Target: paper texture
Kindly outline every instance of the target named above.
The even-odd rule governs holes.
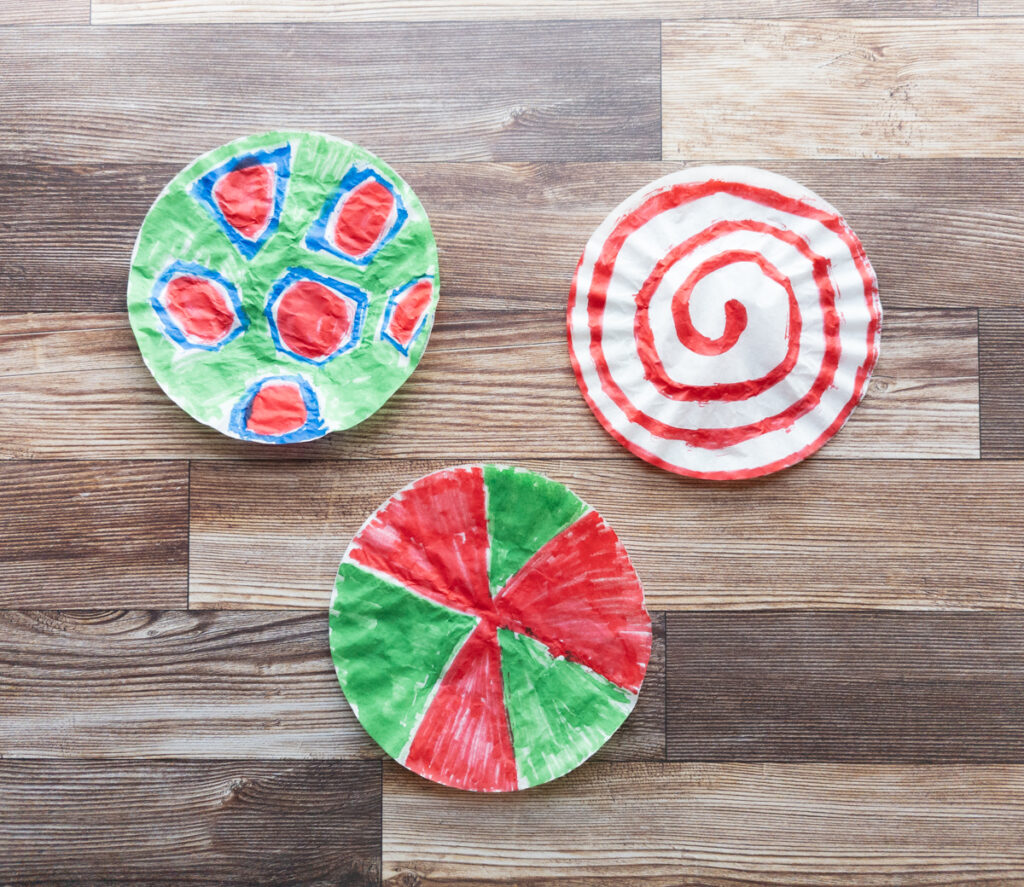
[[[640,583],[618,538],[597,514],[562,485],[521,469],[490,465],[445,469],[420,479],[387,501],[357,533],[341,564],[330,611],[330,645],[341,687],[361,723],[388,754],[415,772],[443,784],[476,791],[507,791],[532,786],[565,774],[594,753],[621,724],[635,705],[651,651],[651,627]]]
[[[194,161],[168,184],[146,216],[133,252],[128,293],[128,313],[144,360],[165,392],[195,419],[234,437],[269,443],[299,442],[352,426],[375,412],[412,372],[425,349],[439,291],[437,251],[426,214],[410,187],[377,157],[350,143],[314,133],[274,132],[233,141]]]
[[[587,243],[574,279],[568,310],[569,346],[578,382],[589,405],[606,429],[635,455],[672,472],[711,479],[748,478],[782,469],[813,453],[838,431],[865,392],[878,355],[881,313],[875,276],[859,241],[834,208],[803,186],[781,176],[747,167],[700,167],[670,175],[637,192],[611,213]]]

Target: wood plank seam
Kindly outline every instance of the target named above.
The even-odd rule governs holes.
[[[191,609],[191,562],[192,528],[191,512],[192,500],[192,487],[191,483],[192,475],[192,461],[190,458],[187,463],[187,530],[186,553],[186,574],[187,578],[186,595],[186,610]]]
[[[981,309],[976,307],[975,312],[976,328],[978,332],[976,344],[976,363],[978,370],[978,379],[979,383],[978,392],[978,452],[980,460],[985,458],[985,447],[984,443],[985,427],[985,413],[983,399],[985,395],[985,388],[982,377],[982,341]]]

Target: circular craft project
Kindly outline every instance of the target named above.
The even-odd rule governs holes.
[[[234,438],[270,443],[300,442],[353,426],[378,410],[413,371],[426,346],[438,293],[438,253],[426,214],[410,187],[380,159],[348,142],[314,133],[274,132],[233,141],[192,162],[166,186],[144,219],[132,257],[128,294],[129,317],[145,363],[167,395],[194,418]]]
[[[621,543],[604,520],[564,486],[522,469],[488,465],[450,468],[423,477],[388,500],[358,531],[341,564],[330,610],[330,645],[341,688],[362,725],[387,753],[414,772],[445,785],[476,791],[508,791],[544,783],[575,768],[602,746],[634,707],[651,653],[651,627],[638,578]]]
[[[568,308],[568,338],[574,370],[585,399],[606,430],[638,457],[676,473],[711,479],[751,478],[788,467],[816,451],[840,429],[866,390],[878,354],[881,313],[875,276],[859,240],[835,209],[811,191],[780,175],[745,167],[704,167],[685,170],[658,180],[628,198],[599,227],[586,246],[575,275]]]

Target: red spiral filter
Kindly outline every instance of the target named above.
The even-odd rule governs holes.
[[[568,306],[568,337],[573,366],[583,395],[603,426],[635,455],[672,472],[711,479],[750,478],[788,467],[817,450],[839,430],[865,392],[878,352],[881,315],[876,278],[859,240],[832,206],[796,182],[766,171],[743,167],[700,167],[666,176],[631,196],[606,219],[589,240],[576,271]]]

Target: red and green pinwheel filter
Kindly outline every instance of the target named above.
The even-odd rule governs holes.
[[[545,782],[571,771],[601,747],[633,709],[650,658],[651,627],[638,578],[620,541],[602,518],[565,487],[530,471],[488,464],[445,469],[422,478],[392,497],[367,521],[351,543],[340,568],[330,611],[330,646],[341,686],[359,721],[388,754],[418,774],[449,786],[478,791],[509,791]]]

